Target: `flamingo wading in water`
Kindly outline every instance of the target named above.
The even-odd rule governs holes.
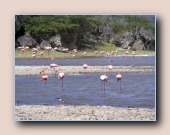
[[[61,83],[63,89],[63,81],[65,74],[62,72],[61,71],[58,75],[58,79],[62,82]]]
[[[41,77],[41,82],[42,80],[44,85],[44,81],[48,80],[48,76],[46,75],[45,74],[45,69],[42,69],[41,73],[40,71]]]
[[[120,90],[121,88],[121,83],[122,76],[118,71],[116,74],[117,83],[119,83],[120,81]]]
[[[58,67],[58,65],[56,64],[50,64],[50,70],[52,70],[53,69],[56,77],[56,69],[54,69]]]
[[[105,91],[105,81],[106,83],[109,78],[105,75],[101,75],[100,77],[102,89],[103,90]]]

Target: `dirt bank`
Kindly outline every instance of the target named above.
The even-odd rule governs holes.
[[[135,121],[133,120],[142,121],[140,120],[147,121],[154,121],[155,119],[155,113],[154,109],[134,108],[121,108],[106,106],[91,106],[87,105],[81,106],[69,106],[59,105],[55,106],[35,105],[30,105],[28,106],[16,106],[15,118],[17,121],[24,120],[22,121],[31,120],[45,120],[58,121],[63,120],[61,121],[76,120],[74,121],[83,120],[87,120],[98,121],[102,120],[119,121]]]

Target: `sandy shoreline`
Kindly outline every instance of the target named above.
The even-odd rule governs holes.
[[[118,71],[122,73],[129,72],[137,73],[140,72],[154,72],[155,68],[154,66],[134,66],[136,67],[128,66],[113,66],[113,69],[111,70],[109,70],[107,66],[90,66],[86,69],[82,69],[84,68],[81,66],[61,66],[62,69],[65,74],[85,74],[102,73],[114,73]],[[49,68],[49,66],[15,66],[15,75],[40,75],[40,70],[41,72],[42,68]],[[49,75],[54,74],[54,70],[46,70],[46,74]]]
[[[103,121],[107,120],[108,121],[155,121],[155,110],[153,109],[139,108],[122,108],[106,106],[91,106],[87,105],[79,106],[70,106],[58,105],[54,106],[50,105],[29,105],[27,106],[16,106],[15,109],[15,120],[18,121],[37,121],[41,120],[58,121],[70,121],[68,120],[77,121]]]

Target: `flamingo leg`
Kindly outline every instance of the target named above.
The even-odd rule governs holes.
[[[105,80],[104,82],[104,93],[105,91]]]
[[[63,87],[63,79],[61,80],[62,82],[62,89]]]
[[[119,81],[118,79],[117,82],[117,88],[118,90]]]
[[[101,81],[101,88],[103,91],[102,79]]]
[[[57,74],[55,69],[54,68],[55,74],[56,77],[56,73]]]
[[[121,79],[120,81],[120,91],[121,89]]]

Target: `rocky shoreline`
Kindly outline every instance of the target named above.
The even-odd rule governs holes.
[[[113,66],[113,69],[111,70],[109,70],[107,66],[90,66],[86,69],[82,69],[84,68],[81,66],[61,66],[62,69],[65,74],[87,74],[104,73],[114,73],[118,71],[122,73],[131,72],[135,73],[142,72],[147,72],[151,73],[155,71],[155,67],[153,66],[133,66],[135,67],[129,66]],[[40,71],[44,68],[48,68],[49,69],[49,66],[15,66],[15,75],[40,75]],[[50,70],[46,70],[46,74],[49,75],[54,74],[54,70]]]
[[[155,116],[155,110],[153,109],[139,108],[122,108],[107,106],[91,106],[87,105],[79,106],[75,106],[67,105],[69,106],[61,105],[28,105],[26,106],[16,106],[15,109],[15,120],[18,121],[38,121],[43,120],[48,121],[155,121],[156,117]]]

